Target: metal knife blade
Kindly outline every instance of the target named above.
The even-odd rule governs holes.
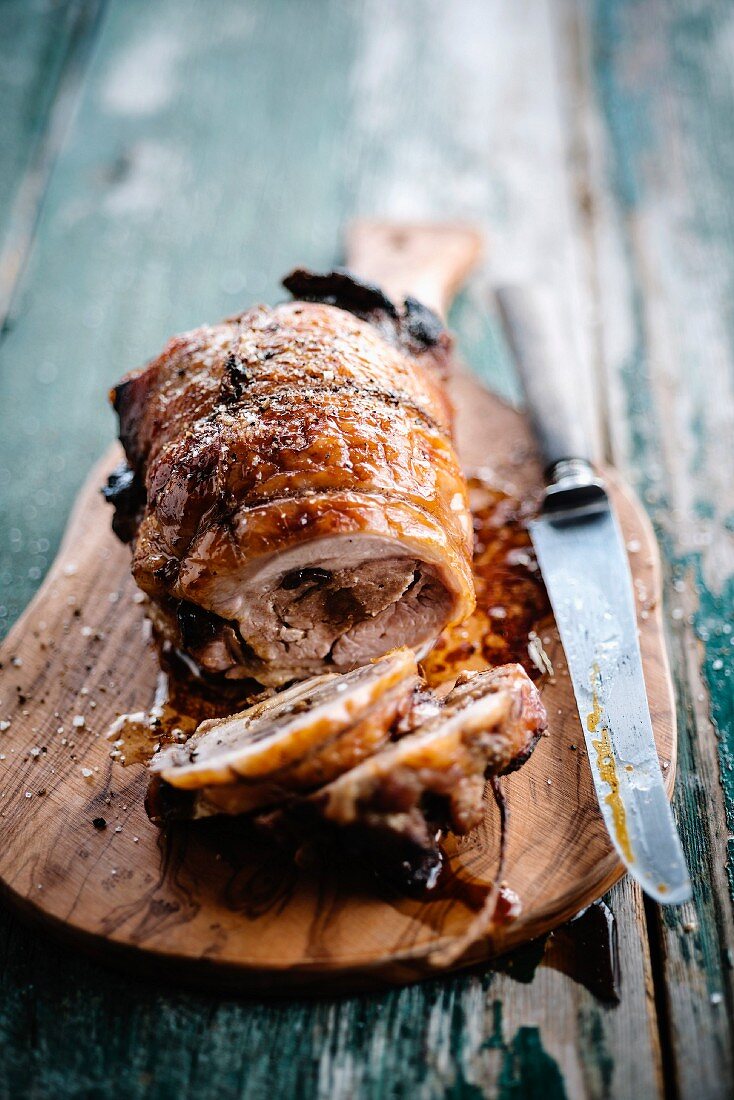
[[[664,785],[656,750],[644,682],[630,572],[621,533],[607,501],[595,514],[560,522],[545,516],[531,524],[531,535],[560,633],[582,725],[592,775],[605,824],[618,855],[645,891],[661,904],[681,903],[691,896],[690,881]]]
[[[548,486],[541,515],[529,528],[561,637],[581,722],[598,801],[610,838],[621,860],[649,895],[662,904],[678,904],[691,898],[690,880],[659,765],[644,680],[632,581],[626,548],[603,483],[593,470],[583,414],[576,408],[574,386],[567,369],[571,346],[559,322],[558,303],[536,291],[513,286],[497,293],[502,313],[524,385],[531,415],[546,463]]]

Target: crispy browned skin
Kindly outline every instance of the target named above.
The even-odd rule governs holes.
[[[546,715],[537,689],[520,665],[508,665],[471,675],[450,692],[439,712],[420,725],[414,732],[339,777],[312,798],[325,818],[335,824],[390,828],[412,836],[417,843],[430,845],[435,832],[436,807],[443,805],[443,820],[455,833],[466,834],[483,818],[484,779],[514,770],[527,759],[546,724]]]
[[[193,657],[204,671],[279,685],[323,672],[353,668],[403,643],[424,651],[447,624],[460,621],[472,611],[471,528],[465,483],[450,438],[450,410],[441,382],[450,358],[450,340],[434,316],[408,300],[401,312],[377,290],[336,272],[322,277],[299,272],[287,282],[295,294],[323,299],[253,309],[240,316],[174,339],[156,361],[126,377],[112,393],[130,469],[109,493],[120,502],[116,530],[133,538],[133,574],[151,600],[150,615],[158,633]]]

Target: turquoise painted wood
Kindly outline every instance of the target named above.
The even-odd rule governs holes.
[[[18,186],[27,173],[37,149],[47,132],[49,116],[58,90],[60,76],[65,72],[69,49],[81,5],[72,3],[26,3],[21,0],[5,0],[2,6],[2,32],[0,36],[0,98],[4,107],[0,114],[0,145],[4,152],[0,165],[0,209],[3,219],[7,218],[16,198]]]
[[[11,324],[16,291],[33,245],[37,218],[53,166],[64,143],[86,67],[88,52],[95,41],[100,7],[98,0],[4,0],[0,12],[0,157],[0,329]]]
[[[608,354],[606,365],[622,411],[615,449],[620,464],[636,477],[666,554],[669,637],[679,702],[680,774],[674,805],[693,873],[695,906],[649,914],[659,950],[659,981],[666,994],[660,1004],[668,1030],[672,1080],[683,1095],[718,1095],[731,1087],[734,824],[734,541],[731,518],[734,501],[734,342],[730,290],[734,273],[730,171],[734,149],[734,69],[724,38],[734,25],[727,5],[681,3],[672,4],[597,3],[591,30],[596,65],[594,87],[606,126],[610,198],[615,207],[616,226],[597,224],[600,239],[613,233],[628,273],[623,304],[607,309],[601,325],[627,327],[629,339]],[[690,1043],[695,1035],[696,1056],[691,1058]]]
[[[489,2],[290,0],[109,0],[105,3],[0,4],[0,137],[0,235],[23,246],[21,264],[6,247],[0,266],[10,314],[0,345],[0,618],[3,631],[31,598],[54,554],[75,492],[115,429],[103,393],[124,370],[154,353],[171,333],[278,294],[278,277],[297,261],[323,267],[338,257],[341,226],[354,213],[473,218],[488,229],[488,264],[453,311],[464,353],[489,382],[511,397],[517,392],[488,294],[490,282],[543,274],[567,288],[593,368],[592,407],[611,422],[607,452],[641,486],[666,555],[666,598],[682,734],[676,810],[696,881],[694,905],[663,917],[627,882],[610,895],[620,937],[622,1005],[610,1008],[549,966],[459,976],[381,995],[283,1003],[214,998],[137,982],[100,968],[0,912],[0,1096],[259,1097],[724,1097],[732,1087],[732,846],[734,799],[731,631],[734,608],[734,500],[731,483],[734,221],[731,181],[734,152],[734,24],[728,4],[714,0],[633,0]]]

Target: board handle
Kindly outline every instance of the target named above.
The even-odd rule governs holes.
[[[349,226],[346,235],[346,250],[347,266],[360,276],[380,285],[390,297],[399,302],[407,295],[413,296],[445,318],[454,296],[477,263],[482,253],[482,237],[479,231],[471,226],[458,223],[414,223],[394,222],[372,219],[358,219]]]

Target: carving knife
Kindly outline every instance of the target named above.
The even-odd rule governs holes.
[[[658,760],[643,675],[632,580],[624,541],[603,480],[594,469],[589,434],[568,368],[573,346],[564,329],[558,303],[547,288],[517,286],[500,289],[497,296],[510,347],[516,360],[526,396],[528,409],[546,466],[547,485],[539,517],[530,524],[530,533],[565,651],[598,800],[609,835],[621,860],[647,893],[661,904],[680,904],[692,896],[689,877]]]

